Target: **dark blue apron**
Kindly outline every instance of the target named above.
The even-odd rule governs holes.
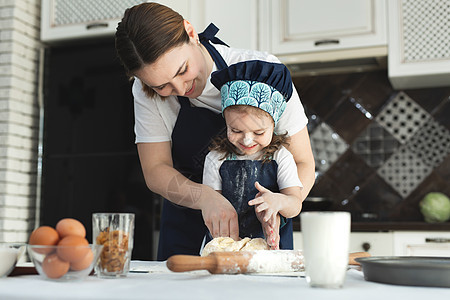
[[[248,206],[248,201],[252,200],[258,192],[254,185],[256,181],[266,188],[274,192],[279,192],[279,188],[277,182],[277,173],[278,165],[274,160],[264,163],[257,160],[238,160],[230,159],[223,162],[219,170],[222,181],[222,195],[226,197],[232,204],[237,211],[239,222],[239,233],[241,238],[247,237],[254,238],[265,238],[263,232],[261,224],[257,217],[253,206]],[[280,229],[280,249],[293,249],[293,228],[291,219],[287,219],[285,224]]]
[[[174,168],[194,182],[201,183],[205,157],[209,150],[211,139],[225,129],[225,123],[221,114],[217,114],[205,108],[191,107],[189,99],[185,97],[178,97],[181,107],[172,134],[172,156]],[[208,230],[204,223],[201,211],[175,205],[166,199],[164,199],[161,217],[160,235],[157,259],[162,261],[176,254],[198,255],[204,237]],[[221,56],[210,42],[227,45],[214,36],[219,29],[211,23],[203,33],[199,34],[200,41],[210,54],[219,70],[228,67]]]

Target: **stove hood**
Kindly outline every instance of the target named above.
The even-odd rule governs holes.
[[[287,65],[293,77],[300,76],[311,76],[331,74],[344,73],[360,72],[384,69],[387,69],[387,47],[383,46],[382,47],[378,47],[354,49],[308,53],[284,55],[277,55],[281,62]]]

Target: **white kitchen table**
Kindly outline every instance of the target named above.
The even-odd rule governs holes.
[[[144,261],[133,261],[131,265],[132,270],[148,271],[148,273],[130,273],[126,278],[112,279],[102,279],[95,276],[89,276],[86,280],[79,282],[55,282],[43,279],[37,275],[27,275],[8,277],[0,279],[0,300],[19,299],[122,299],[225,299],[229,300],[240,299],[312,299],[316,300],[325,299],[341,300],[356,299],[360,300],[374,299],[378,300],[397,299],[443,299],[450,299],[450,288],[413,287],[384,284],[365,281],[362,272],[356,269],[348,270],[345,283],[343,289],[330,289],[310,288],[304,277],[282,277],[238,274],[234,275],[213,275],[205,271],[197,271],[182,273],[173,273],[167,269],[164,262]]]

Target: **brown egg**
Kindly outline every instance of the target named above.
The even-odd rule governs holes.
[[[85,256],[85,257],[78,261],[74,262],[70,264],[70,269],[76,271],[83,270],[89,267],[93,260],[94,256],[93,252],[90,248],[89,250]]]
[[[52,278],[59,278],[61,277],[68,272],[70,266],[69,262],[64,261],[59,258],[56,253],[54,253],[46,256],[42,264],[42,268],[47,277]]]
[[[86,231],[84,225],[79,221],[75,219],[71,218],[64,218],[66,219],[62,219],[57,223],[56,228],[56,230],[62,240],[65,237],[70,235],[79,236],[83,238],[86,236]]]
[[[84,238],[79,236],[70,235],[63,238],[58,244],[57,253],[60,258],[65,261],[72,262],[70,263],[79,261],[85,257],[90,249],[88,241]]]
[[[34,230],[31,234],[29,240],[29,244],[32,245],[39,245],[50,246],[58,244],[59,240],[59,236],[56,230],[49,226],[41,226]],[[45,248],[41,249],[35,249],[35,251],[39,253],[46,254],[52,251],[52,249],[48,248]]]

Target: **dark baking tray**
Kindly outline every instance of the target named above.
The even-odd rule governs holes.
[[[450,257],[435,257],[393,256],[374,256],[372,257],[356,258],[355,260],[361,264],[365,280],[383,283],[399,285],[418,286],[441,287],[450,287]]]

